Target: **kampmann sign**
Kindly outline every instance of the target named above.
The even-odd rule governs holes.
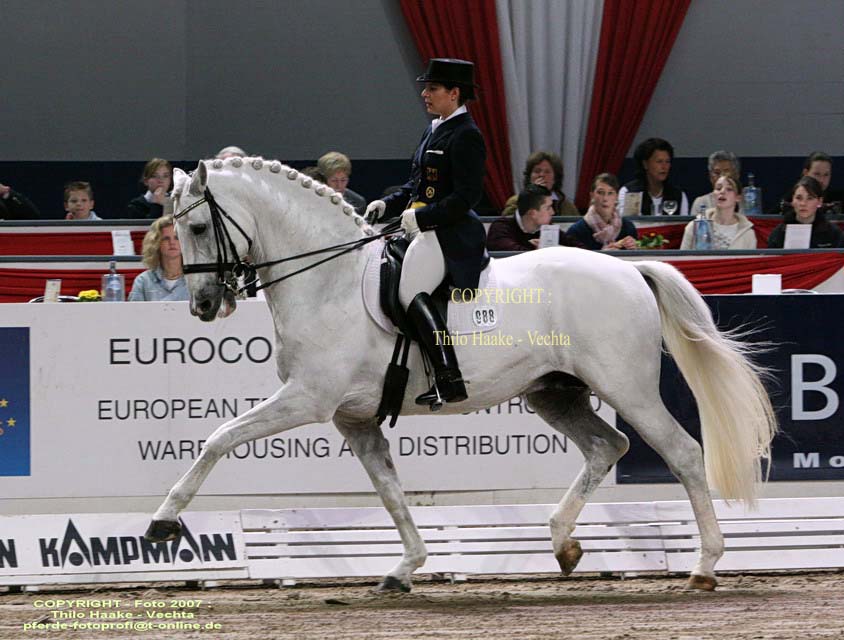
[[[218,512],[214,513],[187,513],[182,518],[183,530],[181,536],[171,542],[151,543],[142,538],[150,517],[143,514],[89,514],[0,517],[0,576],[54,574],[92,574],[198,570],[242,568],[246,566],[243,537],[238,512]]]
[[[844,419],[841,401],[844,385],[841,368],[844,363],[844,344],[835,338],[831,322],[844,314],[844,295],[784,295],[779,296],[710,296],[706,298],[722,330],[745,324],[761,329],[752,339],[773,347],[757,360],[773,373],[767,385],[780,422],[781,433],[774,441],[770,479],[775,481],[844,480]],[[621,427],[631,440],[630,450],[617,466],[618,483],[671,482],[675,480],[660,458],[620,419]],[[662,394],[671,413],[700,441],[700,427],[695,403],[686,385],[681,383],[674,362],[664,357],[661,384]]]

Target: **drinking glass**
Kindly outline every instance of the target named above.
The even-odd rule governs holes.
[[[662,212],[666,215],[674,215],[678,208],[678,202],[673,200],[664,200],[662,204]]]

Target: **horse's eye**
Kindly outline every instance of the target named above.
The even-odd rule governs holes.
[[[204,233],[207,229],[207,225],[203,223],[193,223],[189,225],[193,234],[198,236]]]

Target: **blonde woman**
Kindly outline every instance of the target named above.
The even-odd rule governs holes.
[[[143,261],[148,270],[138,275],[135,279],[129,297],[129,301],[168,301],[189,300],[189,294],[183,273],[181,249],[174,225],[173,216],[163,216],[152,223],[143,240]]]
[[[712,223],[712,248],[717,250],[732,249],[756,249],[757,241],[752,222],[740,211],[741,193],[741,185],[732,174],[722,176],[715,181],[713,196],[715,207],[707,209],[705,215]],[[685,250],[694,249],[694,222],[690,222],[685,228],[680,249]]]

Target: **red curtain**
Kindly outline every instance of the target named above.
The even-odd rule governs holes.
[[[25,302],[44,294],[45,283],[47,279],[62,279],[61,290],[62,295],[77,295],[79,291],[92,289],[101,290],[101,276],[106,272],[102,270],[68,269],[15,269],[0,269],[0,303]],[[145,269],[139,268],[132,269],[120,269],[119,273],[124,274],[127,297],[136,276]]]
[[[50,256],[85,255],[111,256],[113,252],[112,236],[110,231],[84,232],[60,232],[32,233],[28,232],[16,233],[0,233],[0,255],[46,255]],[[140,255],[145,230],[131,231],[131,235],[136,253]]]
[[[589,120],[575,204],[583,210],[588,206],[588,189],[591,179],[599,173],[606,171],[617,174],[637,132],[646,109],[681,26],[691,0],[605,0]]]
[[[468,103],[470,110],[484,136],[487,149],[486,174],[484,184],[487,195],[496,208],[501,209],[512,190],[512,179],[503,76],[501,68],[498,25],[494,0],[401,0],[402,10],[424,64],[432,57],[450,57],[470,60],[475,63],[476,82],[480,85],[477,101]]]
[[[701,294],[733,294],[750,293],[752,289],[752,274],[772,273],[781,274],[783,289],[811,289],[829,278],[844,266],[844,254],[836,253],[817,253],[782,255],[758,258],[747,258],[692,260],[668,262],[683,273]]]

